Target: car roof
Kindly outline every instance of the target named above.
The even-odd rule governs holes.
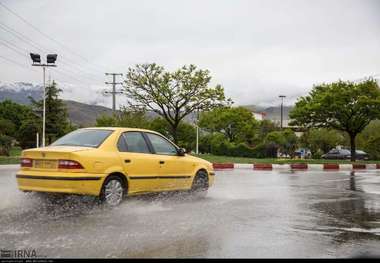
[[[122,131],[137,131],[146,132],[157,133],[157,134],[159,133],[152,130],[151,130],[144,129],[138,128],[120,127],[87,127],[82,129],[92,129],[105,130]]]

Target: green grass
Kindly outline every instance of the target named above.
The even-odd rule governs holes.
[[[12,149],[10,151],[10,156],[0,156],[0,164],[19,164],[20,157],[22,149],[19,147],[12,147]]]
[[[5,164],[19,164],[20,160],[19,157],[13,156],[14,157],[0,156],[0,165]]]
[[[21,147],[12,147],[12,149],[10,151],[10,156],[13,157],[17,156],[17,157],[21,155],[21,151],[22,151]]]
[[[208,154],[200,154],[196,156],[211,162],[216,163],[267,163],[278,164],[301,163],[315,164],[334,163],[349,164],[352,163],[348,160],[335,160],[313,159],[279,159],[265,158],[261,159],[242,157],[219,156]],[[358,161],[355,163],[380,163],[380,161]]]

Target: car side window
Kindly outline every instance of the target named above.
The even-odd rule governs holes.
[[[177,148],[171,143],[162,137],[158,135],[151,133],[146,133],[146,134],[150,141],[154,149],[157,154],[170,155],[177,155]]]
[[[121,152],[127,152],[127,145],[124,137],[124,133],[120,135],[117,145],[118,150]]]
[[[119,139],[118,146],[119,151],[125,152],[146,153],[150,153],[150,151],[144,138],[141,132],[126,132],[121,135]]]

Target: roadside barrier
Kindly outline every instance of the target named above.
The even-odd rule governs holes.
[[[253,165],[253,169],[258,170],[272,170],[273,168],[272,164],[264,163],[256,163]]]
[[[304,163],[292,163],[291,165],[290,163],[290,168],[293,170],[307,170],[308,168],[308,164]]]
[[[326,170],[339,170],[340,166],[339,168],[339,164],[335,163],[327,163],[323,165],[323,169]]]
[[[331,163],[319,164],[296,163],[286,164],[255,163],[253,164],[246,163],[213,163],[213,168],[217,170],[226,169],[242,169],[265,170],[323,170],[353,170],[376,169],[380,169],[380,164],[366,164],[362,163],[346,164]]]
[[[355,169],[366,169],[366,164],[352,164],[352,168]]]
[[[213,168],[216,169],[234,169],[234,163],[213,163]]]

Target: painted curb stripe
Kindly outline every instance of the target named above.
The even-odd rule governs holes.
[[[253,165],[253,169],[256,170],[272,170],[273,168],[272,164],[264,163],[256,163]]]
[[[216,169],[233,169],[234,167],[234,163],[213,163],[213,168]]]
[[[352,164],[352,169],[366,169],[366,164]]]
[[[339,164],[331,163],[325,163],[327,164],[323,164],[323,169],[326,170],[339,170],[340,167]]]
[[[290,163],[290,168],[293,170],[307,170],[308,168],[308,164],[304,163],[292,163],[291,165]]]

